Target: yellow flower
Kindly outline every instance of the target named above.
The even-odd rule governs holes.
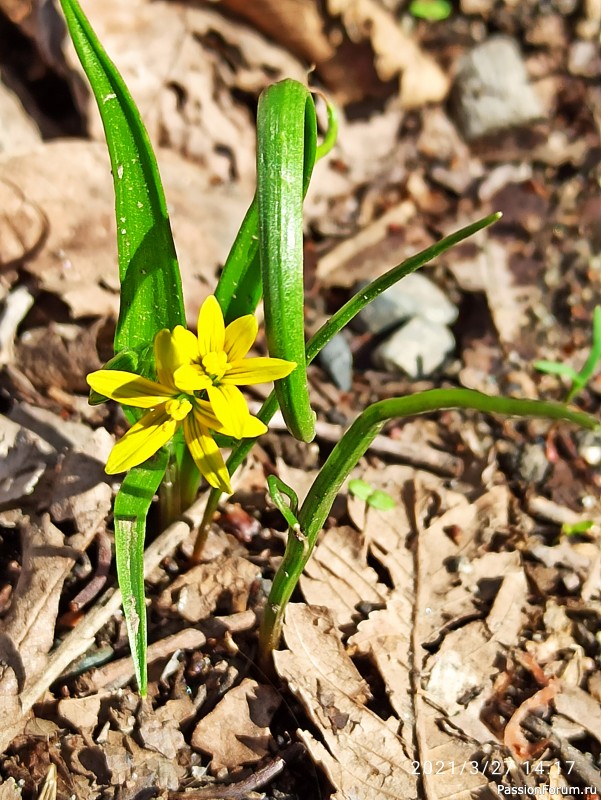
[[[213,296],[201,308],[199,322],[206,326],[212,319],[218,321],[198,339],[189,331],[178,325],[172,333],[165,329],[156,334],[154,346],[158,382],[152,381],[132,373],[114,370],[99,370],[88,375],[87,380],[92,389],[122,404],[150,410],[113,446],[105,471],[112,474],[128,470],[148,459],[173,437],[179,427],[183,425],[185,441],[197,466],[210,485],[228,493],[232,492],[226,466],[210,431],[214,431],[238,438],[258,436],[267,430],[266,426],[250,413],[239,390],[234,389],[242,399],[243,407],[235,399],[229,408],[222,400],[219,415],[214,411],[211,400],[218,392],[219,400],[230,396],[221,388],[220,379],[230,369],[241,383],[265,381],[288,374],[295,364],[275,359],[245,359],[251,371],[254,380],[247,382],[241,364],[256,335],[257,326],[252,316],[243,317],[231,323],[225,332],[221,312]],[[204,368],[205,361],[212,368],[218,363],[218,370],[209,380],[211,392],[205,380],[202,386],[192,386],[190,381],[179,379]],[[205,310],[209,301],[217,306],[220,314],[208,316]],[[205,349],[207,343],[215,343],[215,349]],[[209,402],[203,395],[206,388]],[[269,366],[276,361],[277,367]]]
[[[174,379],[177,386],[183,392],[205,391],[216,417],[238,438],[242,438],[249,414],[245,399],[237,387],[276,380],[285,377],[296,367],[295,363],[280,359],[264,357],[245,358],[256,337],[258,327],[254,316],[248,315],[236,319],[225,328],[223,315],[217,299],[210,295],[201,307],[198,320],[198,337],[183,329],[181,335],[182,355],[186,356],[184,364],[174,371]]]

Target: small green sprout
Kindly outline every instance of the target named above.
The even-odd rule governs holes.
[[[372,485],[361,479],[351,479],[348,484],[348,489],[351,494],[361,500],[365,501],[367,505],[379,510],[385,511],[393,509],[396,505],[396,503],[389,493],[385,492],[384,490],[374,489]]]
[[[591,530],[594,525],[594,520],[583,520],[573,523],[563,523],[561,527],[561,535],[568,536],[574,536],[584,534]]]
[[[592,377],[597,365],[601,359],[601,305],[597,305],[594,311],[593,316],[591,349],[583,366],[579,372],[569,365],[563,363],[544,360],[537,360],[533,365],[535,369],[545,373],[558,375],[566,378],[572,383],[566,397],[566,403],[571,402],[578,393],[584,389]]]
[[[441,21],[448,18],[452,12],[452,4],[446,0],[413,0],[409,7],[409,12],[412,16],[429,21]]]

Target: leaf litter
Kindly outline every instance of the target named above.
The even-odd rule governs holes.
[[[395,508],[385,512],[341,493],[300,585],[271,680],[253,670],[255,624],[283,544],[282,524],[265,498],[265,474],[273,471],[303,491],[317,464],[363,404],[412,390],[405,376],[375,371],[369,359],[373,342],[353,336],[353,391],[337,391],[316,365],[311,367],[319,446],[305,452],[271,436],[239,477],[236,495],[213,526],[207,562],[189,571],[185,562],[199,509],[149,543],[151,701],[143,705],[128,686],[133,676],[112,570],[103,575],[113,487],[103,474],[102,456],[124,424],[114,412],[86,405],[81,375],[106,359],[117,306],[111,188],[104,149],[94,142],[39,142],[0,156],[3,214],[0,223],[0,296],[5,304],[2,349],[0,631],[3,657],[0,797],[38,797],[48,777],[59,798],[222,797],[482,797],[499,795],[495,787],[578,787],[599,783],[599,593],[601,583],[599,477],[577,437],[539,423],[498,423],[454,412],[385,429],[355,475],[394,497]],[[394,0],[327,3],[222,3],[209,8],[143,0],[127,6],[92,1],[87,8],[142,108],[161,160],[192,318],[210,288],[253,190],[253,98],[268,82],[286,74],[302,78],[308,60],[316,63],[316,76],[341,105],[341,142],[317,174],[307,203],[309,324],[316,324],[345,300],[355,280],[372,277],[466,221],[501,207],[505,223],[439,260],[428,273],[463,310],[456,327],[457,351],[416,389],[452,381],[490,391],[561,397],[558,380],[531,371],[533,358],[561,359],[580,367],[590,346],[587,327],[599,286],[598,185],[599,99],[594,60],[577,66],[598,21],[587,5],[574,16],[556,8],[541,16],[530,2],[519,14],[484,4],[440,24],[409,23]],[[443,99],[456,56],[480,37],[474,25],[527,40],[527,65],[550,115],[530,129],[467,145]],[[7,16],[39,45],[38,64],[78,85],[73,59],[44,47],[44,31],[28,14],[37,4],[8,4]],[[95,139],[101,137],[89,100],[78,88],[76,104]],[[595,378],[581,401],[594,413],[601,395]],[[587,533],[567,537],[561,525],[589,521]],[[548,23],[555,43],[533,29]]]

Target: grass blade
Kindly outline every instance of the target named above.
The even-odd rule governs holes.
[[[140,466],[133,469],[125,476],[115,501],[114,515],[115,533],[115,552],[119,586],[122,594],[122,601],[137,683],[141,695],[145,697],[147,690],[146,650],[147,652],[146,617],[143,565],[146,519],[150,505],[164,475],[167,464],[167,452],[163,450]]]
[[[121,307],[115,338],[115,351],[140,348],[151,343],[159,330],[185,323],[185,318],[180,275],[163,191],[153,150],[138,111],[122,78],[100,43],[77,0],[60,0],[71,37],[96,99],[104,127],[113,175],[117,229],[119,272],[121,284]]]

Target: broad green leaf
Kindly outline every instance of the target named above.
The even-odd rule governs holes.
[[[115,536],[115,551],[118,579],[137,683],[141,695],[145,697],[147,690],[146,654],[147,650],[146,633],[146,615],[143,565],[146,519],[150,505],[164,475],[167,464],[167,451],[163,449],[142,465],[129,471],[125,477],[115,500],[114,514]]]
[[[255,196],[248,210],[226,261],[214,294],[221,306],[226,324],[237,318],[254,312],[262,296],[261,267],[260,263],[257,203]],[[324,97],[327,109],[328,127],[323,140],[316,149],[315,160],[322,158],[330,152],[336,141],[338,129],[338,120],[334,106]],[[303,196],[308,191],[314,161],[309,158],[303,161]]]
[[[115,351],[136,350],[151,343],[159,330],[185,324],[185,319],[180,276],[164,195],[153,150],[138,111],[122,78],[95,35],[77,0],[60,0],[75,48],[91,85],[103,122],[112,169],[115,194],[119,271],[121,286],[121,305],[115,340]]]
[[[298,366],[289,376],[275,382],[275,391],[281,411],[289,431],[300,440],[311,441],[315,434],[315,416],[310,405],[306,368],[304,324],[303,235],[303,214],[304,176],[311,173],[315,161],[317,130],[314,102],[306,87],[296,81],[285,80],[268,87],[260,97],[257,118],[257,200],[259,223],[259,247],[264,297],[266,338],[271,356],[295,362]]]

